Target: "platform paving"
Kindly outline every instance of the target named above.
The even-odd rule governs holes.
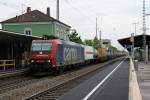
[[[140,90],[142,97],[143,100],[150,100],[150,62],[146,63],[142,62],[138,62],[138,67],[137,76],[140,89]]]

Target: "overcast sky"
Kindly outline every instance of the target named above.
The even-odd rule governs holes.
[[[101,28],[102,34],[102,38],[104,38],[111,39],[113,45],[119,47],[117,48],[121,48],[121,47],[116,40],[125,37],[130,36],[131,33],[134,32],[134,27],[132,23],[139,22],[139,26],[138,24],[137,29],[138,34],[141,34],[142,16],[142,0],[60,0],[60,20],[65,23],[71,26],[72,28],[77,30],[82,38],[83,39],[93,39],[95,35],[95,20],[97,16],[98,18],[98,26],[100,30]],[[39,10],[45,13],[46,13],[46,8],[49,7],[51,8],[51,16],[55,18],[56,14],[56,0],[0,0],[0,10],[1,14],[0,17],[0,21],[2,21],[15,16],[18,15],[22,14],[22,12],[26,12],[26,6],[30,6],[32,10],[38,9]],[[150,4],[150,0],[146,0],[146,12],[150,12]],[[147,27],[149,27],[149,20],[147,20]]]

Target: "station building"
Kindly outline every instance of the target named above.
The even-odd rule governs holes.
[[[27,64],[28,66],[29,60],[29,54],[32,40],[39,39],[43,39],[45,36],[50,38],[58,38],[64,40],[69,40],[68,36],[70,28],[70,26],[65,24],[65,23],[59,21],[50,16],[50,8],[47,8],[47,13],[45,14],[37,10],[33,10],[32,12],[30,7],[28,7],[26,13],[22,14],[23,15],[16,16],[7,20],[1,22],[2,28],[2,30],[0,30],[0,71],[4,69],[7,70],[7,68],[5,67],[11,68],[12,65],[15,69],[18,68],[26,67]]]
[[[47,12],[45,15],[44,13],[39,11],[40,10],[33,10],[32,12],[30,7],[28,7],[26,13],[18,16],[16,16],[7,20],[1,22],[2,26],[2,30],[4,30],[14,32],[20,33],[28,35],[38,36],[40,37],[47,36],[53,38],[57,38],[65,40],[69,40],[68,35],[70,30],[70,26],[65,24],[66,23],[61,22],[58,20],[57,20],[50,16],[50,8],[47,8]]]

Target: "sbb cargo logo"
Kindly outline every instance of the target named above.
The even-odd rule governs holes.
[[[64,48],[63,57],[64,57],[64,61],[70,61],[77,60],[77,49],[73,48]]]

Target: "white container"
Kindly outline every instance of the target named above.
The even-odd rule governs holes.
[[[94,59],[94,52],[95,54],[94,49],[92,46],[89,46],[83,45],[84,49],[84,54],[85,60],[90,60]]]

